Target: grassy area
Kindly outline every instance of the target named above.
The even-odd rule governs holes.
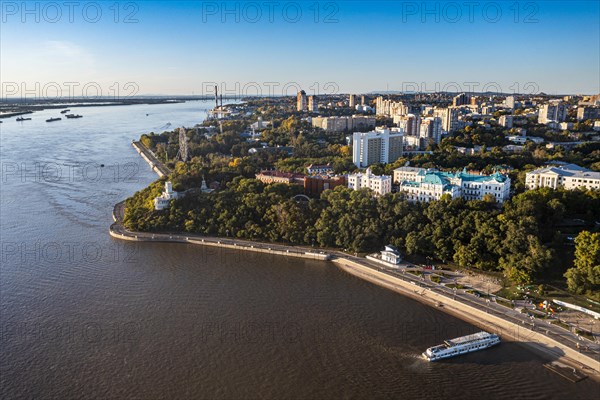
[[[461,289],[465,289],[466,287],[464,285],[458,284],[449,284],[447,285],[446,286],[446,287],[451,288]]]
[[[549,322],[555,325],[559,326],[565,329],[570,331],[571,329],[570,325],[567,324],[561,321],[557,320],[552,320]]]
[[[439,283],[437,284],[441,283],[441,278],[440,276],[432,275],[430,278],[432,282]]]
[[[496,303],[503,306],[508,308],[513,309],[513,307],[512,303],[511,303],[499,298],[496,298]]]
[[[595,338],[593,334],[585,330],[577,329],[576,328],[576,333],[581,336],[589,340],[594,341],[595,341]]]
[[[420,271],[408,270],[407,272],[416,276],[421,277],[423,276],[423,273]]]

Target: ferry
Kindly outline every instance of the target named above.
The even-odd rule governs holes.
[[[68,114],[67,113],[66,118],[71,119],[82,118],[82,115]]]
[[[439,345],[428,348],[422,355],[428,361],[434,361],[480,350],[493,346],[500,343],[500,337],[496,334],[495,334],[494,334],[483,331],[477,333],[445,341],[444,344]]]
[[[65,114],[70,111],[70,109],[66,109],[60,112],[61,114]]]
[[[26,118],[20,117],[16,119],[17,122],[26,121],[32,120],[32,118]]]
[[[47,119],[46,122],[52,122],[59,121],[63,118],[49,118],[51,119]]]

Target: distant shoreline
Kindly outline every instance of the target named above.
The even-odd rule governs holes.
[[[141,100],[137,101],[131,100],[126,101],[122,100],[113,101],[107,100],[87,103],[82,103],[75,101],[58,104],[53,103],[47,104],[42,103],[34,104],[25,104],[0,102],[0,110],[7,109],[5,113],[0,112],[0,119],[4,119],[26,114],[30,114],[39,111],[50,109],[63,109],[71,107],[75,108],[92,107],[124,106],[137,105],[177,104],[186,102],[185,100],[167,99],[160,100]]]

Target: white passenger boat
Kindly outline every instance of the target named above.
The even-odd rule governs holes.
[[[497,335],[483,331],[477,333],[445,341],[443,344],[428,348],[422,355],[426,359],[429,361],[434,361],[480,350],[493,346],[500,343],[500,337]]]

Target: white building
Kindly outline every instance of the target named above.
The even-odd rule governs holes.
[[[371,189],[376,195],[384,195],[391,192],[392,186],[392,177],[385,175],[379,176],[373,175],[370,169],[367,169],[365,173],[348,174],[348,188],[355,190],[359,190],[365,188]]]
[[[429,117],[422,120],[419,130],[419,137],[423,139],[425,143],[432,141],[436,144],[440,142],[441,138],[442,128],[442,119],[438,117]]]
[[[353,135],[353,162],[359,168],[368,166],[374,163],[387,163],[396,161],[403,154],[403,132],[397,128],[376,128],[374,131],[362,133],[357,131]]]
[[[409,114],[404,116],[397,115],[393,117],[393,121],[404,133],[406,135],[418,136],[419,135],[421,120],[419,115]]]
[[[416,167],[404,166],[405,167],[396,168],[393,172],[393,179],[394,183],[399,183],[405,181],[417,181],[418,174],[425,169]]]
[[[262,117],[258,117],[258,121],[250,125],[252,131],[260,131],[272,126],[272,121],[263,121]]]
[[[511,115],[503,115],[499,117],[499,125],[500,125],[508,129],[511,129],[513,126],[513,116]]]
[[[391,245],[387,245],[383,251],[381,251],[381,260],[392,264],[397,265],[402,261],[402,257],[400,252],[399,252],[397,248]]]
[[[514,109],[515,107],[515,96],[507,96],[504,102],[504,105],[509,108]]]
[[[530,136],[510,135],[512,136],[508,136],[508,140],[514,143],[519,144],[524,144],[528,141],[531,141],[537,144],[540,144],[544,142],[544,138],[538,137]]]
[[[579,188],[594,189],[600,189],[600,172],[595,172],[573,164],[568,164],[557,166],[550,166],[532,171],[526,174],[526,187],[529,189],[536,189],[542,187],[548,187],[554,189],[561,187],[570,190]]]
[[[376,100],[376,114],[379,115],[389,116],[400,115],[407,115],[409,112],[409,107],[402,102],[396,102],[389,100],[384,100],[383,96],[379,96]]]
[[[170,201],[179,197],[179,193],[172,190],[172,182],[165,182],[165,189],[161,195],[161,196],[155,198],[154,201],[155,210],[163,210],[170,207]]]
[[[442,122],[442,128],[446,133],[451,133],[460,129],[461,127],[461,123],[458,118],[459,116],[459,109],[454,107],[447,107],[449,108],[434,109],[433,116],[441,118]]]
[[[480,175],[470,174],[465,171],[453,173],[443,172],[421,168],[407,167],[402,167],[394,170],[394,183],[398,184],[401,192],[405,193],[408,200],[415,201],[423,201],[438,200],[447,193],[452,198],[462,197],[468,200],[482,200],[487,195],[492,195],[498,203],[502,203],[510,197],[510,177],[497,173],[490,175]]]
[[[561,122],[565,121],[567,114],[567,104],[560,102],[552,102],[547,104],[540,106],[538,114],[538,123],[542,124],[546,124],[551,121],[557,122]]]
[[[312,126],[315,127],[320,128],[328,132],[342,132],[355,129],[373,129],[376,125],[376,117],[374,116],[352,115],[354,116],[342,116],[320,117],[313,117],[311,121]]]
[[[333,174],[333,168],[330,163],[322,165],[316,164],[311,164],[306,168],[309,175]]]
[[[558,125],[560,130],[569,130],[573,129],[574,125],[574,123],[570,122],[562,122]]]

